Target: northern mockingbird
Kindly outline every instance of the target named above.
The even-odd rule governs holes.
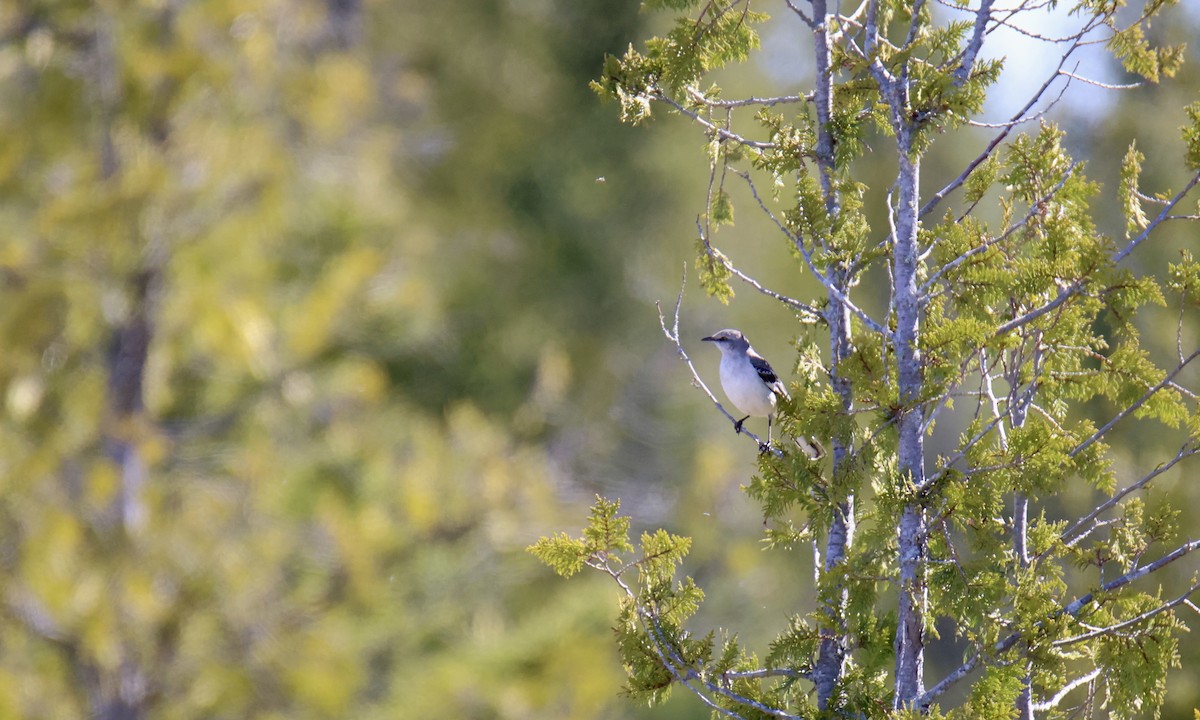
[[[722,353],[719,371],[722,388],[734,406],[747,415],[733,425],[736,431],[741,434],[744,421],[750,417],[768,417],[768,436],[766,448],[770,445],[773,420],[779,396],[790,398],[788,392],[766,359],[755,351],[741,332],[735,329],[725,329],[702,340],[715,343]],[[815,439],[799,438],[794,439],[798,447],[811,459],[818,459],[824,455],[824,448]]]

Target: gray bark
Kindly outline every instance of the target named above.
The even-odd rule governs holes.
[[[918,255],[917,229],[919,180],[919,159],[911,154],[913,128],[902,120],[898,134],[899,165],[895,236],[893,243],[893,299],[896,315],[895,348],[899,386],[898,451],[900,477],[914,492],[924,486],[924,469],[922,417],[918,404],[922,388],[921,354],[919,349],[920,307],[917,279]],[[899,565],[899,614],[895,648],[895,688],[894,707],[910,707],[923,692],[924,614],[927,598],[927,589],[924,577],[926,514],[915,499],[902,512],[898,530]],[[893,87],[893,111],[898,120],[905,103],[899,96],[903,89]]]
[[[832,100],[831,53],[826,21],[827,8],[824,0],[813,0],[816,75],[816,90],[814,99],[818,120],[816,153],[821,185],[825,198],[826,210],[832,218],[840,212],[840,202],[834,182],[834,142],[829,127]],[[818,708],[823,711],[828,709],[844,669],[847,649],[846,629],[844,616],[848,597],[844,583],[839,580],[829,587],[820,599],[824,620],[817,661],[813,674]],[[840,374],[840,366],[852,352],[850,307],[843,301],[849,289],[849,276],[845,268],[833,268],[828,273],[829,284],[827,318],[832,354],[831,381],[846,411],[852,407],[853,398],[851,384]],[[854,497],[850,495],[833,509],[823,566],[824,575],[835,574],[844,561],[854,533]],[[833,476],[836,480],[849,449],[839,437],[832,438]]]

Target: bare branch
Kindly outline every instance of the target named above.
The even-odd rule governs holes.
[[[1082,685],[1092,682],[1100,673],[1100,669],[1097,668],[1067,684],[1053,696],[1047,700],[1033,705],[1033,710],[1038,711],[1044,711],[1049,710],[1057,706],[1072,691]]]
[[[1033,114],[1028,114],[1002,122],[991,123],[983,121],[967,120],[970,126],[989,129],[1012,128],[1041,118],[1048,114],[1062,99],[1066,91],[1071,85],[1069,78],[1059,90],[1057,95],[1042,108]]]
[[[1200,180],[1200,172],[1194,174],[1187,184],[1169,201],[1165,203],[1163,208],[1154,219],[1113,258],[1114,263],[1119,263],[1135,249],[1140,243],[1146,239],[1153,230],[1170,216],[1170,212],[1190,191]]]
[[[976,651],[969,659],[920,696],[915,703],[917,708],[926,709],[939,697],[972,672],[979,663],[983,656],[981,652]]]
[[[920,16],[925,4],[925,0],[913,0],[910,10],[911,17],[909,30],[903,45],[901,49],[909,49],[917,39],[920,31]],[[984,0],[984,4],[990,4],[991,0]]]
[[[795,299],[777,292],[766,287],[750,276],[738,269],[726,255],[718,249],[711,245],[708,237],[698,223],[698,230],[707,255],[718,263],[734,276],[760,293],[776,300],[788,307],[815,320],[823,319],[823,314],[814,307]]]
[[[756,670],[746,671],[727,671],[721,674],[722,679],[755,679],[769,677],[785,677],[797,679],[811,679],[811,673],[799,671],[788,668],[761,668]]]
[[[870,58],[869,69],[876,78],[880,85],[881,93],[894,83],[894,77],[887,71],[879,57],[878,46],[880,42],[886,42],[886,38],[880,34],[878,22],[878,8],[879,0],[868,0],[865,29],[865,57]],[[893,102],[893,111],[895,106]]]
[[[1110,592],[1156,571],[1168,565],[1185,556],[1200,547],[1200,540],[1194,540],[1181,545],[1170,553],[1149,564],[1140,566],[1101,586],[1101,591]],[[1095,592],[1091,592],[1077,599],[1065,607],[1063,611],[1067,614],[1074,616],[1095,599]]]
[[[811,95],[793,95],[760,98],[753,96],[736,100],[720,100],[707,98],[696,87],[687,87],[686,92],[692,99],[709,107],[713,108],[728,109],[751,106],[771,107],[776,105],[809,102],[813,99]]]
[[[1020,35],[1052,45],[1072,43],[1076,46],[1094,45],[1094,41],[1085,41],[1084,38],[1098,28],[1103,26],[1103,16],[1093,16],[1080,28],[1074,33],[1061,36],[1052,36],[1032,31],[1011,22],[1011,18],[1026,11],[1047,8],[1052,2],[1040,2],[1036,6],[1029,3],[1024,3],[1019,7],[1010,9],[1005,17],[995,19],[994,25],[988,30],[989,34],[998,30],[1003,27],[1013,31]]]
[[[787,5],[805,24],[811,28],[812,28],[816,25],[811,18],[792,0],[785,0]]]
[[[775,147],[774,143],[751,140],[728,130],[706,119],[696,112],[684,106],[664,93],[658,91],[653,97],[673,107],[679,112],[693,120],[722,139],[732,141],[749,148],[760,151],[766,149],[771,149]]]
[[[976,12],[976,16],[972,36],[964,51],[961,64],[954,72],[954,85],[959,88],[965,83],[973,69],[976,58],[982,46],[987,23],[991,18],[991,11],[993,0],[982,0],[979,8]]]
[[[1105,89],[1114,90],[1123,90],[1136,89],[1144,86],[1145,82],[1139,82],[1124,84],[1110,84],[1091,79],[1066,71],[1059,71],[1061,75],[1077,80],[1087,84]]]

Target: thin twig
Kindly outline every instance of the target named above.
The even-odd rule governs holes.
[[[689,109],[664,93],[659,92],[653,95],[654,98],[666,103],[682,114],[692,119],[705,128],[714,133],[723,140],[729,140],[758,151],[775,148],[775,143],[757,141],[746,138],[719,126],[704,118],[700,114]]]
[[[1124,408],[1107,423],[1069,452],[1069,457],[1073,458],[1096,441],[1121,420],[1137,410],[1158,392],[1168,385],[1191,361],[1200,356],[1200,348],[1185,359],[1161,381],[1147,390],[1141,398]]]
[[[1144,487],[1156,478],[1169,470],[1182,460],[1200,452],[1200,448],[1194,442],[1190,441],[1182,446],[1174,457],[1165,463],[1161,463],[1153,470],[1121,490],[1099,505],[1061,534],[1060,539],[1068,547],[1072,547],[1085,537],[1087,533],[1077,535],[1082,529],[1102,514],[1116,505],[1126,496]]]
[[[1050,644],[1059,647],[1075,644],[1104,635],[1114,634],[1118,631],[1142,623],[1159,614],[1186,602],[1191,596],[1200,590],[1200,583],[1195,583],[1187,591],[1174,599],[1157,607],[1129,619],[1110,626],[1096,628],[1086,633],[1054,641]]]
[[[1097,668],[1065,685],[1060,691],[1046,701],[1039,703],[1033,704],[1033,710],[1040,712],[1049,710],[1055,707],[1072,691],[1082,685],[1093,681],[1102,672]]]
[[[824,317],[822,313],[814,307],[765,287],[752,277],[739,270],[726,255],[712,245],[698,220],[697,225],[702,243],[708,256],[715,261],[719,263],[731,274],[760,293],[776,300],[788,307],[807,316],[814,320],[819,320]]]
[[[1066,71],[1059,71],[1061,75],[1077,80],[1084,83],[1105,89],[1112,90],[1126,90],[1144,87],[1145,82],[1139,82],[1124,84],[1110,84],[1091,79]]]
[[[752,106],[770,107],[780,104],[811,102],[811,96],[801,95],[776,96],[772,97],[750,97],[734,100],[723,100],[707,98],[696,87],[687,87],[685,90],[692,99],[709,107],[716,108],[734,108]]]

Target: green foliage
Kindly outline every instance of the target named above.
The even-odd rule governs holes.
[[[1165,695],[1165,681],[1168,668],[1179,667],[1178,642],[1175,635],[1183,626],[1170,611],[1156,615],[1143,624],[1140,633],[1111,633],[1102,635],[1098,643],[1096,662],[1102,670],[1103,685],[1113,718],[1134,718],[1148,713],[1157,718]],[[1140,594],[1112,598],[1113,612],[1100,612],[1094,621],[1103,625],[1111,624],[1118,617],[1131,617],[1150,612],[1161,602],[1161,598]],[[1137,658],[1137,662],[1130,662],[1130,658]]]
[[[558,536],[543,538],[529,548],[532,553],[559,574],[565,577],[569,577],[582,570],[586,562],[592,555],[589,544],[586,540],[570,538],[566,533],[560,533]]]
[[[818,182],[810,173],[802,170],[797,180],[795,205],[783,216],[789,231],[804,243],[813,244],[829,238],[832,234],[831,218],[826,210]]]
[[[956,720],[971,718],[981,718],[1012,719],[1017,717],[1016,699],[1021,690],[1024,671],[1019,665],[1014,664],[1007,667],[990,667],[972,687],[970,696],[963,705],[953,710],[947,717]]]
[[[759,47],[759,37],[753,26],[766,20],[765,15],[747,10],[737,11],[709,4],[696,20],[680,18],[667,36],[647,40],[645,54],[639,53],[630,45],[623,57],[606,56],[603,76],[591,84],[592,89],[602,96],[617,99],[621,104],[621,120],[637,125],[650,116],[650,100],[662,91],[677,93],[683,88],[696,82],[705,72],[745,60],[750,51]],[[669,0],[654,5],[681,9],[697,4],[690,0]]]
[[[1125,235],[1127,239],[1133,232],[1147,228],[1148,220],[1143,211],[1139,194],[1138,182],[1142,167],[1142,163],[1145,159],[1144,155],[1136,150],[1136,145],[1132,143],[1122,162],[1121,179],[1118,194],[1126,219],[1126,228]]]
[[[1185,109],[1189,123],[1180,128],[1182,137],[1186,148],[1184,159],[1186,167],[1193,171],[1200,171],[1200,102],[1189,105]]]
[[[831,117],[826,127],[840,139],[834,147],[833,159],[835,168],[840,172],[845,172],[852,161],[862,156],[867,148],[866,141],[871,122],[878,128],[886,125],[886,116],[881,112],[868,113],[863,111],[863,104],[870,105],[873,101],[873,93],[861,91],[857,88],[848,88],[840,85],[835,95]],[[779,150],[784,153],[789,152],[786,147]]]
[[[1181,259],[1179,263],[1170,263],[1169,268],[1169,280],[1167,284],[1168,289],[1179,294],[1182,302],[1191,305],[1200,304],[1200,264],[1196,263],[1190,251],[1184,248],[1180,253]]]
[[[724,189],[717,190],[717,192],[711,204],[708,217],[714,225],[733,224],[734,220],[734,208],[729,195]]]
[[[636,125],[651,117],[650,95],[663,71],[661,63],[640,54],[630,45],[622,59],[610,55],[605,57],[604,66],[604,73],[600,79],[591,82],[590,87],[602,97],[617,99],[621,106],[621,121]]]
[[[673,574],[690,550],[691,540],[660,530],[642,534],[638,558],[625,557],[634,550],[628,540],[629,518],[618,515],[619,503],[598,497],[581,538],[574,539],[564,534],[542,538],[527,549],[560,574],[570,575],[585,563],[602,570],[618,582],[624,591],[617,626],[617,642],[627,673],[627,692],[632,697],[659,703],[669,697],[670,687],[686,668],[713,663],[713,638],[692,639],[682,626],[696,613],[705,595],[689,577],[677,584]],[[721,657],[705,673],[721,675],[731,664],[730,654],[737,654],[736,643],[728,641]],[[636,589],[626,583],[624,572],[632,567],[638,570]]]
[[[810,672],[819,641],[819,632],[799,616],[791,618],[789,626],[770,644],[766,662],[767,666],[793,668],[801,672]]]
[[[744,8],[727,8],[710,3],[697,18],[678,18],[668,36],[652,38],[646,42],[649,57],[661,64],[661,80],[667,90],[674,92],[694,83],[706,72],[723,67],[729,63],[745,61],[750,51],[759,47],[759,37],[753,26],[766,20],[767,16]]]
[[[628,539],[629,518],[617,515],[619,508],[619,501],[609,502],[597,496],[597,503],[593,506],[590,525],[583,531],[590,553],[595,554],[619,551],[633,551]]]
[[[581,538],[571,538],[565,533],[543,538],[527,549],[533,554],[561,575],[568,577],[578,572],[586,564],[605,564],[611,556],[615,562],[621,553],[634,551],[628,537],[630,518],[618,515],[619,501],[608,501],[598,496],[596,504],[592,508],[590,521]],[[643,572],[649,572],[653,578],[669,577],[674,565],[687,553],[688,541],[670,536],[661,532],[657,535],[643,537],[644,562],[650,564],[651,568],[643,567]]]
[[[1133,24],[1114,33],[1107,43],[1107,47],[1121,62],[1125,70],[1142,76],[1151,82],[1158,83],[1160,76],[1173,77],[1182,64],[1184,57],[1184,47],[1180,45],[1175,46],[1153,47],[1147,39],[1142,24]]]
[[[734,296],[734,292],[729,282],[732,273],[728,265],[728,259],[720,251],[713,247],[703,238],[698,238],[696,242],[696,251],[698,255],[696,263],[701,286],[710,297],[714,297],[724,304],[728,304]]]
[[[964,196],[968,203],[976,203],[982,200],[987,191],[996,183],[1001,166],[1000,159],[992,154],[982,163],[974,169],[967,179],[964,186]]]

